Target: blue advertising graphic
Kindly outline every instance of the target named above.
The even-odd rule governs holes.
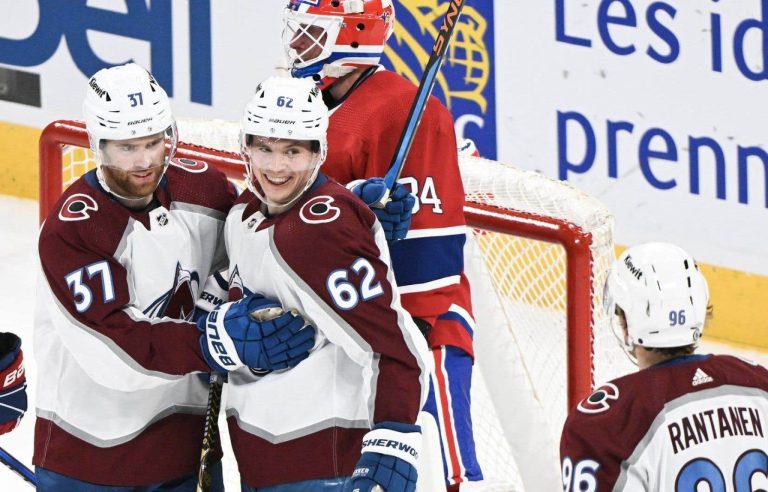
[[[493,2],[469,2],[464,7],[433,90],[433,94],[441,100],[451,111],[456,122],[457,136],[474,140],[482,156],[493,159],[497,157],[496,133],[494,53]],[[418,84],[450,2],[437,0],[395,0],[396,18],[395,30],[388,43],[383,63],[387,68],[403,75],[414,83]]]
[[[125,12],[118,12],[88,5],[85,0],[63,2],[58,0],[38,0],[39,8],[38,26],[30,36],[24,39],[11,39],[0,35],[0,63],[21,67],[34,67],[42,64],[52,57],[62,41],[66,42],[75,65],[86,77],[103,68],[133,60],[105,60],[96,54],[92,41],[88,36],[89,31],[105,33],[148,42],[151,61],[150,68],[158,82],[173,96],[174,81],[173,34],[173,13],[172,2],[166,1],[125,0]],[[192,101],[208,105],[212,103],[211,74],[211,11],[210,0],[198,0],[190,2],[188,15],[189,29],[195,36],[190,36],[189,59]]]

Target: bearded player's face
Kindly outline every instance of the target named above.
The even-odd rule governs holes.
[[[317,154],[312,151],[312,141],[283,139],[272,139],[256,137],[249,148],[254,178],[268,200],[276,204],[286,204],[303,192],[310,178],[317,163]]]
[[[118,195],[130,198],[141,198],[151,195],[156,188],[162,176],[165,162],[165,140],[162,132],[154,135],[125,140],[105,141],[101,148],[102,154],[102,171],[109,187]]]

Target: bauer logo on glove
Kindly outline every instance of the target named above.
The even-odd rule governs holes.
[[[219,372],[235,370],[244,366],[265,371],[284,369],[293,367],[306,358],[315,343],[316,328],[304,322],[303,318],[296,313],[283,311],[282,307],[276,302],[257,294],[251,294],[236,302],[224,303],[198,322],[199,329],[204,332],[200,339],[201,348],[204,357],[213,370]]]
[[[0,390],[0,435],[9,432],[17,426],[27,409],[26,379],[23,361],[23,354],[20,348],[21,344],[20,338],[12,333],[0,333],[0,379],[2,386]]]

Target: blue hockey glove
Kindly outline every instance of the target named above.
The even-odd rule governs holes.
[[[21,344],[20,338],[12,333],[0,333],[0,435],[9,432],[17,426],[27,409],[26,379],[23,361],[23,354],[20,348]]]
[[[414,492],[418,475],[416,467],[421,441],[421,432],[420,427],[416,425],[393,422],[383,422],[376,425],[363,438],[362,454],[352,475],[351,486],[352,492],[371,492],[376,485],[380,486],[387,492]]]
[[[308,356],[315,339],[315,327],[306,324],[302,317],[290,312],[284,312],[280,304],[255,293],[236,302],[225,303],[217,307],[206,316],[198,321],[198,328],[205,333],[199,338],[204,357],[213,370],[218,372],[234,370],[244,366],[262,370],[275,370],[294,367]]]
[[[362,199],[373,210],[382,226],[387,240],[391,242],[404,239],[410,227],[412,216],[412,210],[415,204],[415,198],[403,184],[397,182],[392,193],[388,195],[388,190],[383,178],[375,177],[363,181],[359,180],[353,182],[349,185],[352,192]]]

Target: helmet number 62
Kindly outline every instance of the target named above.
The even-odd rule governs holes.
[[[277,106],[280,107],[293,108],[293,98],[289,97],[282,96],[278,96],[277,101]]]

